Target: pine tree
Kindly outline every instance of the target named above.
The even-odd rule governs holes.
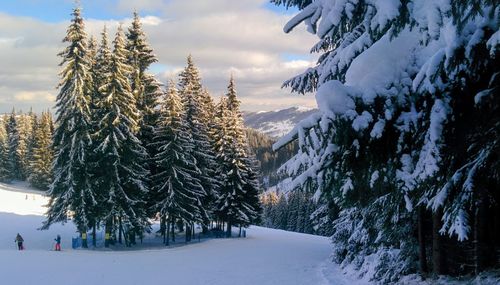
[[[15,151],[16,159],[19,169],[19,180],[26,180],[29,174],[30,151],[32,135],[32,112],[27,114],[19,114],[16,119],[17,133],[17,147]]]
[[[222,178],[219,194],[216,204],[218,213],[227,223],[227,235],[231,237],[231,226],[237,225],[246,227],[257,220],[260,214],[260,203],[258,197],[258,192],[259,186],[258,182],[252,161],[247,152],[248,148],[243,129],[243,124],[234,86],[234,81],[231,77],[226,101],[222,101],[220,108],[222,117],[219,133],[216,137],[218,140],[216,149],[218,162],[220,167],[218,172],[224,174]],[[227,111],[223,110],[227,107]]]
[[[204,109],[206,100],[203,96],[203,92],[198,69],[195,66],[191,56],[187,58],[187,65],[183,71],[179,76],[179,92],[185,108],[188,131],[192,137],[194,146],[194,151],[193,155],[197,163],[197,166],[201,172],[198,177],[205,192],[204,197],[204,208],[202,212],[203,226],[206,227],[210,219],[212,205],[207,204],[212,198],[218,187],[215,175],[216,166],[215,159],[210,138],[210,132],[207,111]]]
[[[28,132],[26,137],[27,143],[27,164],[26,177],[28,181],[32,173],[31,164],[32,160],[33,162],[33,157],[35,145],[35,138],[39,121],[38,116],[35,114],[31,108],[30,111],[27,115],[26,119],[29,125]]]
[[[52,144],[52,129],[51,131],[52,118],[49,112],[44,112],[36,129],[33,146],[33,153],[30,164],[31,173],[28,179],[32,186],[36,187],[43,190],[47,190],[53,179],[52,170],[53,157]]]
[[[120,233],[126,232],[133,241],[136,233],[142,232],[148,225],[145,209],[145,203],[144,199],[148,192],[148,186],[143,182],[148,172],[142,167],[147,155],[136,135],[138,128],[137,120],[139,116],[136,106],[136,101],[134,97],[127,77],[133,69],[127,64],[124,34],[120,26],[113,43],[114,48],[109,67],[109,72],[104,76],[103,85],[98,89],[102,95],[97,104],[103,115],[97,126],[97,131],[94,135],[98,144],[96,151],[98,159],[97,165],[101,170],[98,175],[97,182],[104,201],[105,215],[104,219],[108,221],[106,232],[110,233],[109,221],[118,219]],[[126,237],[127,246],[130,242]]]
[[[140,117],[138,118],[139,130],[137,137],[146,149],[149,157],[145,167],[152,175],[156,172],[153,158],[155,155],[155,149],[150,146],[153,140],[154,125],[156,127],[159,117],[158,107],[157,109],[159,99],[162,95],[161,84],[152,74],[148,73],[148,68],[154,63],[158,61],[147,41],[138,13],[134,12],[133,20],[131,26],[128,30],[126,48],[128,52],[128,64],[132,67],[132,71],[130,75],[131,87],[135,96]]]
[[[201,79],[200,73],[197,67],[195,66],[194,61],[190,54],[187,58],[187,65],[181,73],[180,72],[179,79],[180,79],[178,84],[179,86],[179,92],[182,94],[187,85],[190,84],[192,85],[192,92],[197,95],[201,92],[202,88]]]
[[[10,176],[10,180],[18,180],[22,179],[21,175],[21,168],[19,160],[17,154],[16,150],[18,149],[19,141],[19,134],[16,117],[16,113],[14,109],[13,109],[8,119],[6,126],[8,137],[8,164]]]
[[[88,170],[90,149],[92,142],[90,133],[91,129],[90,98],[93,88],[87,49],[87,38],[84,28],[84,23],[78,6],[72,13],[73,18],[63,41],[69,45],[59,54],[63,59],[61,65],[65,66],[60,74],[62,79],[59,85],[60,90],[56,100],[57,116],[53,142],[55,153],[55,161],[53,165],[54,180],[49,189],[50,202],[46,220],[43,226],[44,230],[54,223],[66,221],[69,213],[71,212],[78,231],[85,237],[88,227],[93,224],[92,214],[97,203],[94,187],[90,183]],[[83,245],[86,246],[86,238]]]
[[[7,131],[5,122],[4,120],[8,117],[4,116],[3,118],[0,118],[0,181],[5,182],[9,182],[11,174],[10,171],[11,170],[9,154],[9,144]]]
[[[97,131],[99,121],[103,117],[104,113],[98,105],[103,99],[106,94],[101,93],[100,87],[104,85],[108,79],[110,71],[110,64],[112,60],[112,53],[110,49],[109,44],[108,35],[106,26],[105,25],[101,34],[101,41],[97,50],[94,55],[92,59],[92,71],[93,85],[94,87],[91,99],[92,107],[91,111],[94,133]],[[95,148],[97,143],[93,143],[95,144]]]
[[[170,225],[173,225],[178,219],[188,224],[195,222],[203,222],[203,214],[204,210],[201,200],[205,194],[205,192],[198,178],[200,171],[196,165],[196,161],[193,155],[195,151],[193,140],[189,131],[184,108],[182,101],[176,90],[173,82],[171,81],[168,86],[167,94],[161,108],[161,115],[159,125],[155,131],[155,138],[154,145],[158,150],[155,159],[157,165],[158,173],[153,176],[154,180],[155,204],[154,209],[161,214],[162,221],[167,221],[166,229],[170,229]],[[166,239],[167,246],[169,238],[167,232]]]
[[[433,273],[462,273],[467,262],[475,264],[476,273],[493,264],[492,249],[498,245],[498,235],[489,230],[499,226],[498,222],[486,219],[487,215],[500,216],[499,195],[489,190],[499,186],[498,171],[498,97],[493,95],[499,89],[498,70],[498,4],[494,1],[458,1],[427,6],[415,0],[387,6],[358,2],[275,0],[278,4],[297,6],[303,9],[284,27],[287,33],[303,21],[320,39],[311,51],[321,53],[317,66],[284,83],[298,93],[315,92],[320,111],[302,122],[288,135],[275,145],[275,150],[296,139],[299,143],[298,154],[283,166],[294,179],[292,185],[315,193],[320,205],[312,217],[326,228],[331,227],[335,246],[334,255],[336,261],[363,264],[367,255],[377,255],[379,264],[372,277],[383,283],[394,282],[403,275],[417,271],[417,257],[425,259],[426,244],[433,243]],[[428,260],[420,260],[420,270],[424,273]],[[458,262],[458,255],[467,261]],[[454,257],[444,259],[446,243],[446,255]],[[472,255],[468,247],[475,248]]]

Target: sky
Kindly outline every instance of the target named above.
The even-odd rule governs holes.
[[[175,79],[186,63],[186,57],[191,54],[201,73],[203,83],[216,99],[225,93],[230,75],[234,76],[243,110],[254,111],[283,109],[293,106],[315,107],[314,95],[291,94],[289,89],[281,89],[282,82],[298,74],[314,64],[316,56],[309,54],[309,49],[317,40],[301,26],[288,35],[283,32],[283,26],[297,11],[274,6],[265,0],[80,0],[87,32],[98,38],[104,25],[108,27],[109,34],[113,36],[119,24],[128,27],[133,10],[140,14],[148,40],[159,60],[150,70],[165,84],[170,79]],[[0,5],[0,112],[10,112],[13,107],[27,111],[31,108],[37,112],[53,108],[59,80],[60,59],[57,55],[64,47],[62,41],[71,18],[70,14],[75,4],[75,0],[1,0]]]

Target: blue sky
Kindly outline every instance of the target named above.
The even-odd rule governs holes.
[[[5,1],[0,1],[0,11],[14,16],[23,16],[35,18],[44,21],[54,23],[70,19],[69,11],[75,6],[75,0],[17,0]],[[116,8],[118,0],[79,0],[84,9],[85,17],[95,19],[106,20],[116,18],[130,17],[130,11],[121,10]],[[267,1],[263,6],[266,9],[279,14],[295,14],[298,10],[294,8],[285,9],[283,6],[277,6]],[[135,8],[142,14],[161,16],[156,9],[141,8],[140,6]],[[163,1],[167,2],[168,0]]]
[[[26,16],[53,23],[68,20],[70,16],[71,9],[75,6],[75,0],[15,0],[13,1],[0,1],[0,11],[15,16]],[[117,4],[118,0],[80,0],[82,6],[83,6],[85,17],[89,18],[105,20],[112,18],[119,18],[128,17],[131,13],[128,11],[121,11],[115,8]],[[155,15],[155,11],[144,9],[139,11],[151,15]]]
[[[192,54],[203,78],[203,83],[215,98],[224,94],[228,79],[232,73],[235,77],[243,109],[253,111],[282,109],[294,106],[315,107],[314,96],[291,95],[289,90],[280,89],[283,82],[314,64],[314,56],[309,55],[309,49],[316,41],[315,37],[306,32],[303,26],[288,34],[283,33],[283,25],[299,11],[276,6],[265,0],[80,0],[88,33],[98,37],[104,25],[108,27],[110,36],[113,36],[119,24],[128,25],[133,11],[137,10],[142,18],[147,37],[159,61],[149,69],[165,84],[170,79],[176,80],[179,71],[183,68],[187,55]],[[56,96],[60,59],[56,55],[65,47],[62,42],[75,1],[71,0],[0,0],[0,78],[0,113],[9,112],[12,108],[28,110],[32,107],[37,111],[53,107]]]

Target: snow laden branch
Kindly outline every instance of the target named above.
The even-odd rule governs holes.
[[[297,154],[279,169],[292,177],[293,188],[314,192],[321,209],[314,215],[319,227],[328,228],[337,246],[346,250],[335,251],[334,257],[340,261],[361,264],[372,254],[384,253],[389,260],[405,262],[405,271],[393,272],[381,265],[374,274],[384,283],[402,274],[416,270],[417,266],[411,261],[412,249],[419,243],[425,249],[425,237],[409,241],[408,237],[417,226],[415,221],[422,219],[426,227],[438,229],[435,236],[446,235],[461,242],[472,239],[471,232],[478,240],[478,232],[485,231],[484,213],[494,208],[500,200],[491,185],[500,185],[498,173],[499,165],[494,153],[498,154],[499,113],[498,89],[499,85],[499,34],[500,10],[496,1],[432,1],[318,0],[307,4],[283,28],[288,33],[302,23],[319,39],[310,52],[320,53],[317,65],[283,84],[298,93],[315,92],[319,111],[301,122],[274,145],[275,151],[295,141],[300,145]],[[493,241],[475,240],[475,246],[493,246]],[[397,249],[392,257],[385,251],[389,246]],[[354,213],[358,213],[356,220],[348,223]],[[431,223],[425,218],[428,214],[433,217]],[[454,249],[460,252],[462,244]],[[480,260],[481,256],[470,259]],[[443,269],[435,268],[438,273]]]

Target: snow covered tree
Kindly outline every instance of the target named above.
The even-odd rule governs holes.
[[[208,204],[213,199],[211,198],[217,190],[218,184],[216,180],[216,164],[210,137],[210,129],[207,110],[204,108],[210,108],[205,105],[207,101],[204,97],[199,72],[195,65],[190,55],[187,60],[187,65],[183,71],[179,74],[179,92],[184,105],[188,130],[193,140],[194,147],[194,151],[193,155],[197,163],[200,173],[198,176],[205,192],[203,218],[203,223],[206,227],[210,219],[212,205]]]
[[[11,170],[9,154],[9,140],[5,122],[3,121],[8,117],[4,116],[3,118],[0,118],[0,181],[5,182],[10,181],[10,177],[11,175],[10,170]]]
[[[185,89],[188,84],[192,85],[193,92],[197,95],[201,92],[202,88],[201,79],[200,73],[197,67],[195,66],[194,61],[191,55],[190,54],[187,58],[187,65],[181,73],[180,72],[179,79],[179,90],[181,93]]]
[[[94,136],[97,143],[96,153],[99,160],[97,164],[100,170],[96,178],[100,195],[103,195],[104,218],[107,222],[106,233],[110,232],[110,222],[118,218],[119,236],[120,241],[122,233],[127,233],[131,239],[135,238],[135,233],[142,232],[148,225],[144,199],[148,192],[148,188],[144,181],[149,172],[143,167],[147,155],[136,135],[139,128],[137,121],[140,116],[136,106],[136,100],[133,94],[127,77],[132,71],[132,67],[127,63],[124,34],[120,25],[114,41],[114,48],[109,65],[108,73],[104,75],[103,82],[98,91],[102,96],[96,104],[103,115],[100,119]],[[129,246],[129,241],[126,237],[125,241]]]
[[[200,171],[196,165],[196,161],[193,155],[195,151],[193,140],[189,131],[182,99],[177,93],[174,82],[170,81],[166,95],[161,107],[161,115],[159,123],[155,131],[154,147],[158,149],[155,160],[158,173],[153,176],[154,186],[154,194],[156,203],[154,207],[155,211],[160,213],[163,223],[167,224],[161,228],[168,230],[162,233],[166,238],[167,246],[169,241],[169,229],[178,219],[189,224],[193,222],[204,222],[204,214],[205,210],[200,200],[206,195],[199,179]]]
[[[112,53],[110,49],[108,35],[106,26],[105,25],[101,34],[101,40],[99,46],[94,54],[92,58],[92,73],[93,83],[94,89],[91,97],[92,107],[91,112],[92,116],[92,120],[94,132],[98,129],[98,125],[100,120],[104,115],[103,111],[98,105],[103,99],[107,95],[100,91],[100,87],[107,83],[108,77],[111,71],[110,68],[110,64],[112,60]],[[94,148],[98,145],[94,142]]]
[[[22,112],[16,113],[14,109],[12,110],[7,127],[7,132],[9,136],[9,150],[10,164],[12,168],[11,175],[12,173],[12,179],[25,180],[26,176],[29,172],[29,147],[31,136],[31,130],[32,126],[30,117]]]
[[[47,190],[53,179],[52,170],[53,157],[52,142],[52,132],[51,128],[52,122],[52,115],[48,112],[44,112],[36,129],[33,146],[33,153],[30,164],[30,175],[28,179],[31,185],[43,190]]]
[[[499,188],[498,169],[498,110],[498,94],[499,22],[498,2],[494,1],[457,1],[453,2],[417,1],[392,2],[376,1],[287,1],[275,0],[278,4],[297,6],[302,10],[284,27],[287,33],[302,22],[320,39],[311,51],[321,53],[317,65],[283,84],[298,93],[315,92],[320,111],[302,122],[288,135],[275,145],[275,150],[296,139],[299,143],[299,153],[282,168],[294,178],[293,185],[315,193],[321,207],[317,211],[333,226],[334,254],[338,262],[350,262],[364,267],[366,255],[376,254],[379,264],[371,278],[392,283],[402,275],[416,271],[419,257],[421,271],[426,271],[426,237],[432,236],[433,250],[432,264],[434,273],[460,273],[467,260],[475,261],[477,272],[493,264],[491,249],[498,245],[498,235],[487,229],[498,227],[498,222],[486,221],[486,215],[500,216],[498,194],[489,189]],[[453,245],[447,255],[466,256],[466,261],[445,263],[443,252],[445,242]],[[474,253],[471,257],[465,249],[469,239],[474,239]],[[423,229],[416,235],[417,222]]]
[[[28,130],[26,135],[27,145],[27,156],[26,179],[29,180],[29,176],[32,174],[31,163],[33,161],[33,157],[36,139],[36,134],[38,126],[39,120],[37,114],[31,109],[26,118],[26,122],[28,125]]]
[[[134,12],[133,20],[131,25],[128,30],[126,48],[128,52],[127,60],[132,69],[130,76],[132,90],[136,99],[139,116],[138,123],[140,128],[137,136],[147,150],[149,157],[148,161],[145,166],[153,175],[155,172],[153,159],[155,149],[150,146],[153,139],[154,126],[156,125],[159,117],[158,106],[158,99],[162,96],[161,83],[152,74],[148,73],[148,68],[154,63],[158,61],[147,41],[146,36],[143,30],[138,13]]]
[[[261,209],[258,197],[260,186],[256,174],[255,166],[252,163],[252,159],[248,152],[248,147],[245,136],[241,114],[232,77],[228,88],[227,99],[222,101],[220,106],[222,115],[219,133],[216,137],[218,141],[216,144],[216,152],[219,165],[219,172],[222,176],[219,193],[216,204],[216,209],[219,214],[227,223],[227,235],[231,237],[231,229],[233,225],[237,225],[245,227],[258,220]]]
[[[46,229],[54,223],[66,221],[70,212],[79,232],[85,237],[87,230],[92,219],[92,212],[97,202],[94,188],[90,183],[88,170],[89,162],[89,154],[92,143],[91,137],[90,96],[93,89],[87,50],[87,38],[84,28],[84,23],[81,15],[80,8],[76,7],[72,13],[73,17],[63,42],[68,43],[67,47],[59,54],[63,59],[61,64],[63,68],[59,85],[60,90],[56,100],[56,127],[53,139],[53,143],[55,154],[55,161],[53,165],[54,180],[49,189],[50,200],[46,219],[42,228]]]
[[[9,168],[10,180],[15,179],[21,179],[20,175],[21,171],[20,163],[17,156],[16,151],[18,147],[19,141],[19,135],[16,117],[16,113],[14,109],[13,109],[10,115],[6,118],[7,122],[6,123],[6,127],[8,138],[8,157],[9,159],[7,165]]]

